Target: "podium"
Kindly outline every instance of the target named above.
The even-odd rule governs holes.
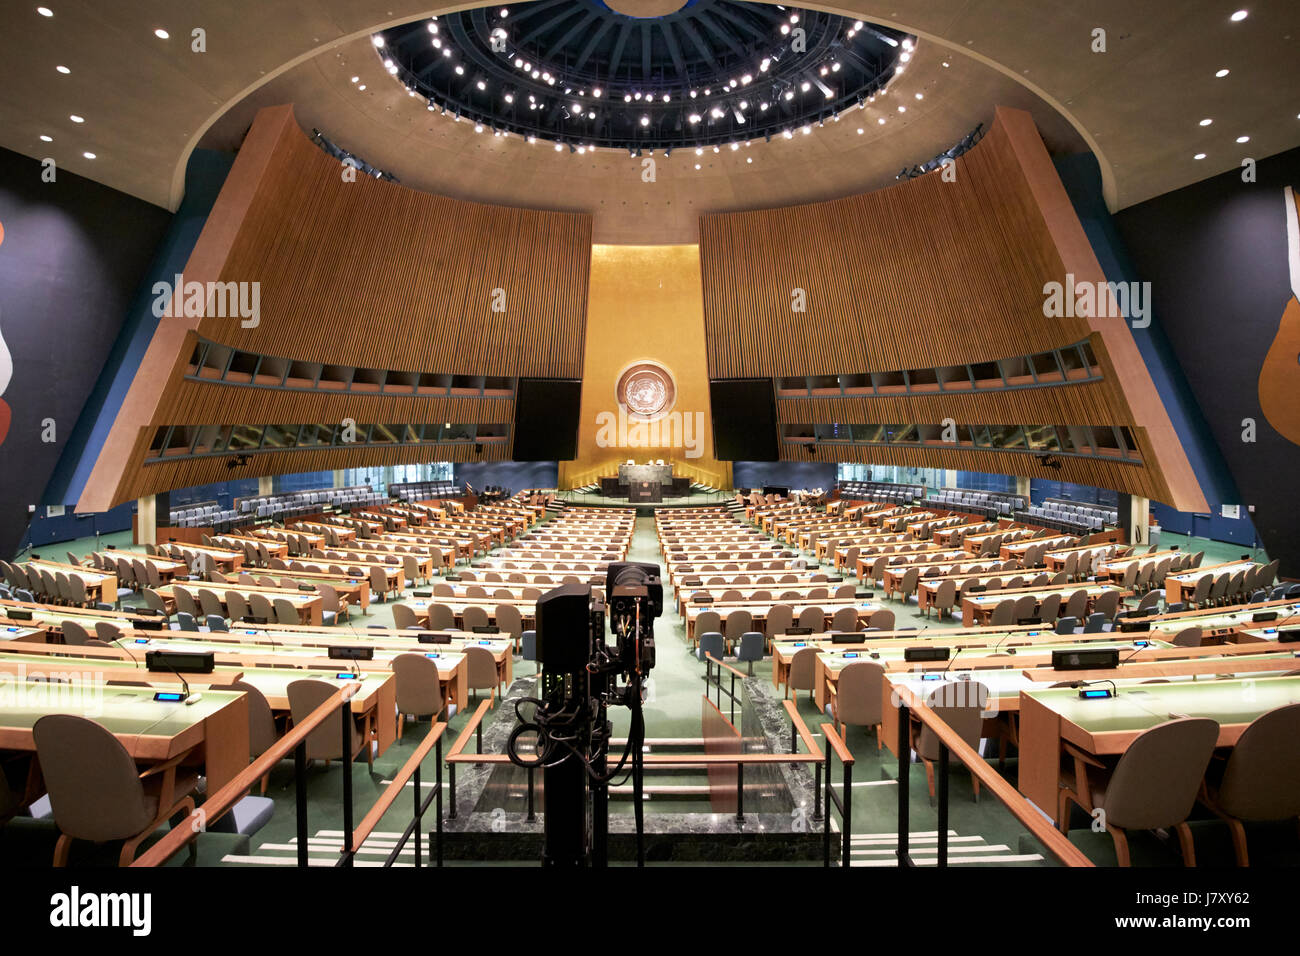
[[[629,481],[628,486],[628,498],[631,503],[662,503],[662,483],[657,480],[641,480],[639,481]]]

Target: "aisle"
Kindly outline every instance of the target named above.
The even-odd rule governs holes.
[[[665,587],[665,612],[655,623],[657,661],[652,673],[652,696],[644,708],[648,737],[698,737],[700,733],[700,702],[703,692],[703,667],[687,651],[684,625],[671,600],[669,589]],[[655,563],[663,570],[663,558],[652,517],[638,517],[626,560]],[[617,733],[622,734],[627,728],[628,710],[615,707],[611,712]]]

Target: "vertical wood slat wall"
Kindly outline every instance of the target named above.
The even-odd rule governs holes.
[[[1059,456],[1063,468],[1049,471],[1027,454],[931,447],[909,448],[818,444],[816,458],[1029,475],[1117,489],[1168,500],[1168,488],[1144,431],[1136,425],[1104,349],[1083,317],[1044,317],[1044,284],[1065,281],[1064,267],[1005,129],[997,120],[980,143],[957,160],[955,182],[934,173],[871,193],[802,206],[701,217],[700,246],[709,373],[711,378],[834,375],[933,368],[1029,355],[1090,339],[1107,377],[1100,382],[940,395],[777,399],[779,423],[940,423],[949,418],[960,424],[1073,424],[1130,426],[1142,449],[1144,464]],[[781,443],[783,459],[811,460],[807,447]],[[806,295],[806,312],[791,309],[795,288]]]
[[[589,215],[543,212],[466,202],[424,193],[358,174],[354,183],[343,180],[341,167],[293,125],[277,142],[219,280],[260,284],[260,324],[242,329],[239,317],[205,316],[197,329],[203,338],[250,352],[326,364],[448,375],[581,378],[593,223]],[[166,424],[263,424],[332,423],[349,417],[360,423],[513,423],[514,398],[416,397],[302,391],[193,382],[183,378],[194,336],[189,337],[149,427],[139,429],[129,467],[116,488],[115,502],[159,491],[236,477],[439,460],[462,461],[509,460],[513,442],[435,446],[371,446],[256,453],[250,465],[228,470],[225,456],[144,464],[155,426]],[[504,295],[504,311],[493,310],[499,288]]]

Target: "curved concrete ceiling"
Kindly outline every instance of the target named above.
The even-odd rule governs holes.
[[[1095,0],[1086,5],[1028,0],[840,0],[809,5],[918,34],[932,59],[947,47],[956,57],[950,70],[976,61],[1031,91],[1064,115],[1098,156],[1109,203],[1115,210],[1239,166],[1244,157],[1261,158],[1300,145],[1299,5],[1292,0],[1253,1],[1244,22],[1229,22],[1234,4],[1207,0]],[[46,0],[55,16],[40,17],[34,4],[10,4],[0,45],[0,145],[36,158],[52,157],[64,168],[170,209],[179,205],[188,155],[207,130],[260,87],[312,61],[318,74],[331,59],[355,55],[356,41],[381,28],[479,3],[429,5],[428,0],[306,0],[291,4],[175,0],[164,7],[147,0]],[[512,167],[512,177],[534,178],[531,204],[544,204],[555,178]],[[917,122],[911,163],[925,159],[938,128]],[[1096,29],[1106,30],[1106,53],[1092,52]],[[153,34],[160,26],[171,33],[164,41]],[[889,142],[902,150],[904,132]],[[202,30],[203,51],[192,37]],[[985,114],[998,102],[986,99]]]
[[[258,89],[219,120],[202,139],[201,147],[235,150],[260,107],[292,102],[297,120],[305,130],[319,129],[330,141],[413,188],[479,202],[592,213],[595,242],[657,244],[696,241],[700,214],[806,203],[871,190],[893,183],[900,169],[927,161],[959,141],[979,123],[991,125],[994,105],[1015,106],[1031,111],[1050,149],[1056,152],[1080,152],[1087,147],[1068,122],[1024,87],[968,57],[952,57],[935,44],[919,44],[907,68],[874,103],[842,113],[840,120],[787,140],[780,136],[737,149],[680,149],[653,157],[653,182],[645,181],[647,157],[633,158],[624,150],[604,149],[578,155],[547,142],[475,132],[475,124],[432,112],[386,71],[367,37],[301,64]]]

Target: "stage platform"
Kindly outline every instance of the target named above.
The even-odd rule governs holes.
[[[609,497],[594,492],[585,494],[570,490],[558,492],[557,497],[571,505],[587,507],[638,508],[638,514],[650,516],[656,509],[667,508],[685,508],[707,506],[718,506],[734,501],[734,493],[720,492],[711,493],[695,492],[687,496],[665,497],[662,502],[652,503],[631,503],[627,498]]]

